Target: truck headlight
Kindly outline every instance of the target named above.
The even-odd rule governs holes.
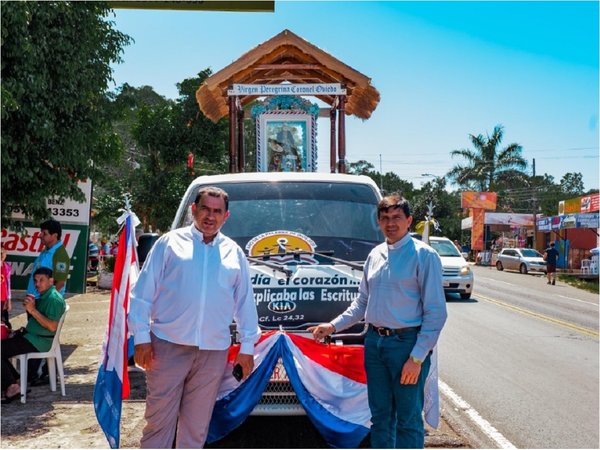
[[[464,275],[468,275],[470,272],[471,271],[470,266],[463,266],[460,271],[460,274],[464,276]]]

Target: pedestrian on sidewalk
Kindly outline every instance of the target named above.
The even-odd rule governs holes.
[[[556,272],[557,260],[559,256],[559,252],[555,248],[555,243],[551,242],[549,247],[545,251],[543,258],[546,262],[547,270],[547,284],[555,285],[556,279]]]

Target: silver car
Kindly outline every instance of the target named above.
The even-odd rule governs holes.
[[[496,266],[497,270],[501,271],[505,269],[510,270],[518,270],[521,274],[526,274],[531,271],[546,272],[546,263],[540,253],[534,249],[522,248],[503,248],[497,256]]]

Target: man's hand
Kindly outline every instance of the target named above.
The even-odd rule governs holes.
[[[152,347],[152,343],[142,343],[134,346],[134,360],[136,364],[145,370],[150,370],[154,356]]]
[[[35,298],[31,295],[27,295],[24,300],[23,303],[25,309],[28,313],[33,314],[33,311],[36,309],[35,304]]]
[[[238,353],[234,365],[239,364],[241,365],[243,372],[243,379],[245,379],[251,374],[254,367],[254,359],[253,355]]]
[[[313,326],[306,329],[312,333],[316,341],[321,341],[328,336],[332,334],[336,331],[334,326],[330,323],[322,323],[317,326]]]
[[[410,357],[405,363],[402,369],[400,381],[400,384],[416,384],[418,380],[421,369],[421,364],[415,363]]]

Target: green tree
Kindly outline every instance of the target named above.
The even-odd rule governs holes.
[[[469,135],[473,149],[461,149],[450,152],[452,157],[459,156],[465,160],[464,164],[457,164],[448,172],[447,177],[461,188],[483,191],[494,191],[506,186],[517,183],[526,179],[527,162],[522,156],[522,148],[519,144],[513,143],[503,148],[499,148],[503,140],[504,128],[498,124],[494,129],[492,135]]]
[[[144,156],[139,160],[140,167],[135,174],[135,182],[132,189],[134,209],[142,221],[144,229],[167,230],[170,226],[181,198],[189,184],[197,176],[203,174],[226,173],[228,164],[226,149],[228,134],[227,120],[223,119],[216,124],[206,118],[199,110],[195,97],[195,93],[198,87],[210,74],[210,70],[206,69],[193,78],[186,79],[177,84],[180,97],[175,101],[150,105],[144,104],[137,112],[137,117],[131,132],[136,144],[136,151]],[[195,156],[194,173],[187,168],[187,157],[190,152]]]
[[[101,169],[104,176],[98,178],[94,186],[94,192],[92,216],[92,227],[95,231],[99,231],[104,235],[113,235],[119,230],[116,220],[121,214],[121,209],[124,205],[123,193],[130,193],[143,192],[145,181],[142,176],[142,166],[148,156],[140,150],[132,131],[138,122],[138,117],[141,111],[157,110],[171,106],[176,103],[158,94],[149,86],[144,86],[137,88],[125,83],[114,92],[110,94],[110,109],[114,130],[120,139],[124,150],[121,154],[110,161],[102,165]],[[144,219],[143,214],[136,209],[137,205],[134,199],[133,210]]]
[[[186,79],[177,84],[179,95],[177,106],[174,110],[175,115],[174,119],[178,138],[178,146],[170,155],[172,162],[176,163],[185,162],[188,152],[192,152],[200,164],[215,165],[217,170],[225,173],[228,169],[228,142],[229,136],[228,119],[221,119],[217,124],[208,119],[199,109],[195,94],[199,87],[212,73],[210,69],[204,69],[195,77]]]
[[[382,195],[387,195],[396,192],[402,195],[410,201],[414,192],[414,187],[412,183],[402,179],[398,175],[393,172],[388,172],[382,175],[380,172],[376,171],[372,164],[365,160],[360,160],[356,162],[349,162],[347,172],[356,175],[364,175],[369,177],[375,182],[382,192]]]
[[[424,183],[420,189],[414,192],[411,203],[413,216],[413,226],[426,218],[429,204],[431,203],[433,207],[433,217],[439,222],[440,231],[430,230],[431,235],[444,236],[453,240],[461,238],[461,221],[460,196],[460,192],[448,192],[446,186],[446,180],[442,177],[437,177],[432,180]]]
[[[570,195],[574,197],[583,195],[585,191],[584,187],[583,178],[581,173],[577,173],[569,172],[564,175],[561,179],[560,184],[561,189],[563,193]]]
[[[371,172],[375,172],[375,168],[373,164],[365,160],[360,160],[356,162],[351,162],[348,164],[347,171],[350,174],[361,175],[365,175]]]
[[[101,176],[99,164],[117,156],[121,148],[119,140],[113,131],[108,110],[107,86],[112,77],[111,63],[119,62],[122,49],[131,41],[128,36],[114,29],[114,23],[108,19],[110,8],[103,2],[10,2],[1,2],[2,70],[1,96],[2,106],[2,157],[1,204],[3,225],[13,224],[10,218],[14,211],[23,211],[28,219],[40,221],[48,217],[44,199],[50,196],[83,200],[83,195],[77,186],[78,179],[95,179]]]

